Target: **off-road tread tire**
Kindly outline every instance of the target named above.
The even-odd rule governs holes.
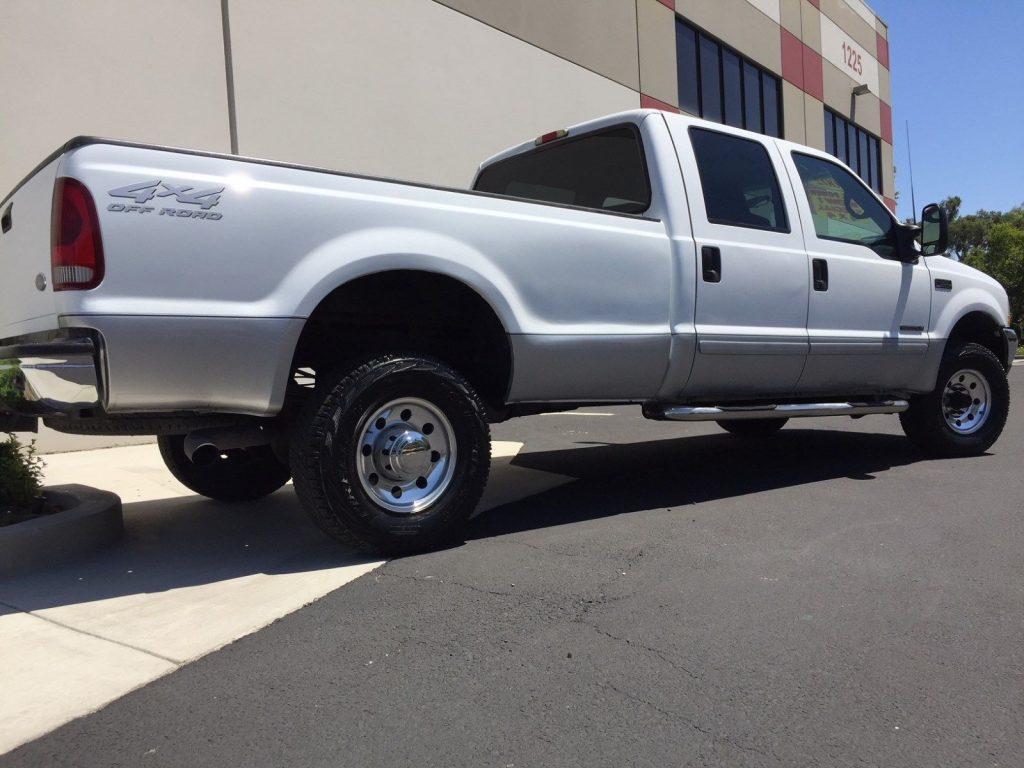
[[[157,440],[161,455],[167,468],[178,481],[197,494],[219,501],[228,502],[241,502],[257,500],[269,495],[284,486],[291,478],[291,472],[287,465],[279,460],[270,446],[261,446],[230,452],[238,455],[242,461],[209,467],[195,465],[184,453],[184,435],[172,436],[160,436]]]
[[[440,360],[415,354],[394,353],[377,356],[353,367],[318,377],[316,392],[306,401],[295,422],[290,450],[296,492],[307,513],[325,533],[346,546],[375,555],[401,555],[438,548],[455,538],[475,509],[485,489],[490,468],[490,432],[484,404],[467,380]],[[375,504],[364,491],[355,470],[353,445],[362,415],[393,396],[423,396],[444,411],[455,432],[458,454],[455,474],[447,491],[427,511],[409,515],[394,515]],[[448,403],[440,403],[435,399],[439,391],[448,390]],[[341,467],[326,452],[333,449],[340,459]],[[403,378],[410,381],[405,385],[398,383]]]
[[[965,457],[983,454],[994,444],[1001,434],[1008,418],[1010,394],[1005,368],[992,351],[977,343],[967,343],[957,348],[948,351],[940,367],[935,388],[931,393],[911,397],[909,409],[900,414],[900,422],[907,437],[926,455],[941,458]],[[978,370],[987,380],[992,392],[993,404],[986,423],[978,432],[968,435],[958,435],[946,425],[942,412],[942,396],[946,381],[958,370],[966,368]]]
[[[722,429],[735,436],[745,438],[765,438],[773,435],[783,428],[789,419],[785,418],[766,418],[762,419],[740,420],[722,420],[717,422]]]

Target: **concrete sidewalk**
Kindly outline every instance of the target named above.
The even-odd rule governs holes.
[[[0,754],[7,751],[292,612],[381,565],[338,547],[308,521],[290,486],[257,503],[225,506],[196,496],[172,479],[153,444],[49,456],[46,484],[79,482],[115,492],[124,500],[125,537],[117,546],[81,562],[0,581],[0,668],[5,669],[0,707]],[[569,478],[509,465],[522,443],[497,442],[492,445],[495,465],[482,510],[553,488]]]

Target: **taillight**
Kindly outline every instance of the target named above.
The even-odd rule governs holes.
[[[76,179],[63,177],[56,180],[53,199],[51,227],[51,258],[53,291],[92,289],[99,285],[104,275],[104,259],[96,209],[93,199],[87,188]]]

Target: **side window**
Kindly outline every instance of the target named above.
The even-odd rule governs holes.
[[[705,129],[691,128],[690,135],[697,161],[708,219],[710,223],[789,233],[788,221],[777,177],[766,148],[757,141]]]
[[[480,172],[474,190],[508,196],[622,213],[639,214],[647,211],[651,203],[651,189],[639,133],[635,126],[622,126],[558,141],[495,163]]]
[[[888,211],[868,190],[863,183],[847,170],[831,162],[800,153],[792,153],[811,211],[816,233],[819,238],[862,245],[887,258],[892,257],[895,247],[895,232],[894,221]]]

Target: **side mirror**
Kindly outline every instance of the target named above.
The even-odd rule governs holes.
[[[922,254],[926,256],[941,254],[947,250],[949,238],[948,231],[948,216],[945,209],[937,204],[929,204],[923,210],[921,219],[922,223],[921,246]]]
[[[918,248],[917,238],[921,231],[919,226],[911,224],[897,224],[895,226],[895,243],[891,259],[897,261],[908,264],[917,264],[921,254]]]

